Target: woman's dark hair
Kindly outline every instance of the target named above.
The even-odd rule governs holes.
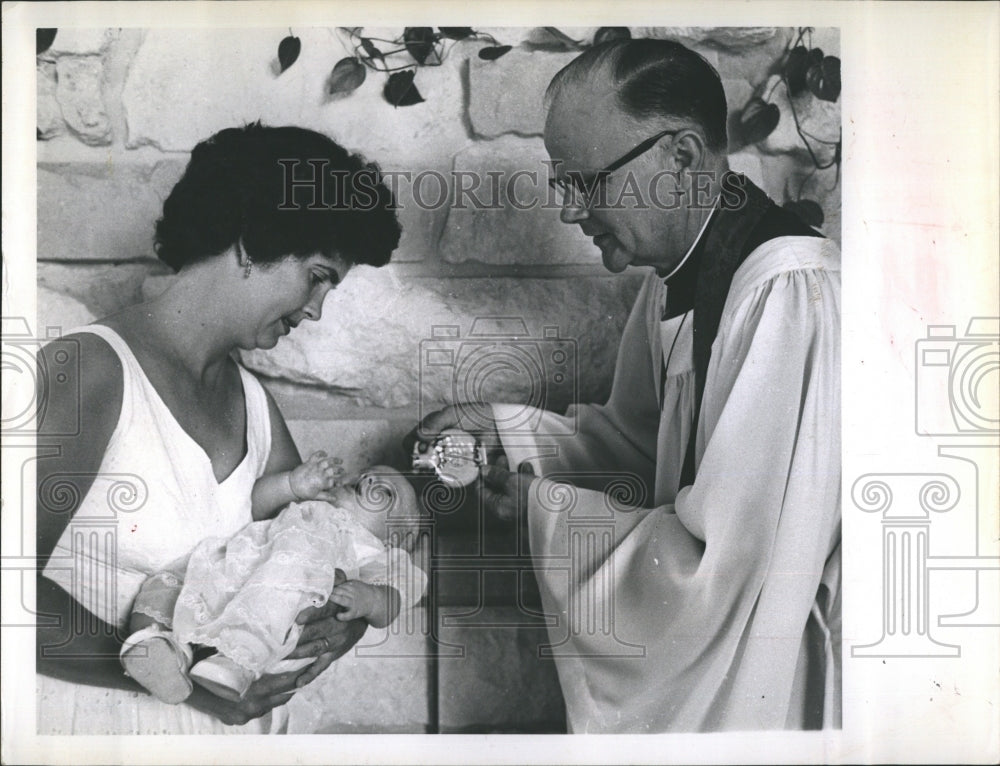
[[[558,72],[548,86],[546,97],[547,103],[567,84],[579,84],[599,72],[607,73],[616,89],[619,105],[625,113],[637,118],[676,117],[687,119],[701,127],[709,148],[715,151],[725,151],[728,142],[726,133],[727,109],[725,94],[719,75],[709,62],[698,53],[675,41],[652,39],[615,40],[597,45],[587,50]]]
[[[352,154],[325,135],[299,127],[266,127],[258,123],[223,130],[195,146],[184,174],[168,196],[155,231],[155,250],[160,259],[177,271],[183,266],[218,255],[239,241],[247,254],[257,263],[275,262],[289,255],[304,257],[317,252],[330,256],[338,255],[351,264],[385,265],[399,241],[401,231],[392,194],[383,182],[377,167]]]

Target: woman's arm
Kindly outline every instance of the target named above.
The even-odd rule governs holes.
[[[302,461],[282,415],[270,393],[265,389],[268,406],[271,431],[271,448],[263,474],[255,483],[252,494],[252,516],[255,521],[269,518],[284,505],[297,499],[291,489],[289,478],[291,470],[300,465]]]
[[[123,384],[121,363],[111,348],[99,337],[86,333],[67,337],[40,350],[39,369],[56,369],[54,355],[68,353],[69,360],[57,366],[71,376],[58,390],[69,395],[48,390],[49,377],[39,374],[36,479],[37,553],[39,560],[47,563],[57,543],[96,477],[121,409]],[[82,608],[72,597],[39,572],[37,578],[37,604],[38,614],[36,670],[40,673],[84,684],[133,689],[139,688],[123,675],[118,659],[122,638],[115,629]]]
[[[39,376],[37,495],[37,554],[41,562],[48,560],[73,515],[90,488],[99,469],[122,408],[123,374],[119,358],[100,337],[87,333],[66,337],[56,346],[42,347],[38,366],[52,369],[53,355],[64,351],[70,354],[68,362],[59,363],[59,369],[75,371],[75,378],[60,383],[60,391],[76,392],[71,396],[61,396],[45,388],[46,376]],[[39,572],[37,579],[37,673],[80,684],[140,691],[145,690],[125,675],[118,659],[123,637],[118,630],[87,611],[64,590]],[[254,684],[241,702],[229,702],[198,687],[185,703],[228,724],[242,724],[285,702],[306,680],[299,681],[302,671],[264,677]],[[47,497],[47,481],[57,479],[62,488],[58,497]],[[73,501],[68,505],[61,501],[68,496]]]

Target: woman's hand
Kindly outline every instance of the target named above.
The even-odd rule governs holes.
[[[228,700],[213,694],[203,687],[195,685],[193,692],[186,700],[187,704],[218,719],[224,724],[234,726],[243,725],[288,702],[299,688],[298,679],[301,675],[301,671],[292,671],[285,673],[264,675],[250,686],[243,698],[237,701]]]
[[[284,659],[317,658],[303,670],[291,672],[296,676],[294,687],[300,688],[311,682],[334,661],[342,656],[354,646],[364,634],[368,626],[364,618],[345,621],[338,620],[336,615],[343,609],[339,604],[328,601],[323,606],[306,608],[296,617],[296,622],[303,626],[297,647]],[[335,578],[335,587],[346,581],[344,573],[338,569]]]

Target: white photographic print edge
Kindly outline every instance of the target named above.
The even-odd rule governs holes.
[[[34,502],[20,488],[32,486],[34,441],[6,428],[35,381],[6,370],[11,339],[5,337],[3,464],[3,761],[40,763],[359,762],[394,763],[712,763],[995,762],[1000,756],[998,566],[997,407],[987,399],[997,379],[1000,123],[1000,6],[992,3],[629,3],[610,10],[595,3],[364,3],[9,3],[3,7],[3,317],[25,317],[28,334],[36,334],[37,232],[36,85],[30,73],[36,28],[236,28],[299,29],[451,23],[496,27],[572,26],[811,27],[838,29],[843,81],[840,245],[843,255],[842,455],[843,637],[842,729],[811,732],[618,735],[311,735],[291,738],[36,736],[34,645]],[[402,280],[416,267],[403,263]]]

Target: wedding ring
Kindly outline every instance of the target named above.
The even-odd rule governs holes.
[[[324,648],[324,652],[329,652],[331,647],[330,646],[329,639],[326,637],[321,638]]]

